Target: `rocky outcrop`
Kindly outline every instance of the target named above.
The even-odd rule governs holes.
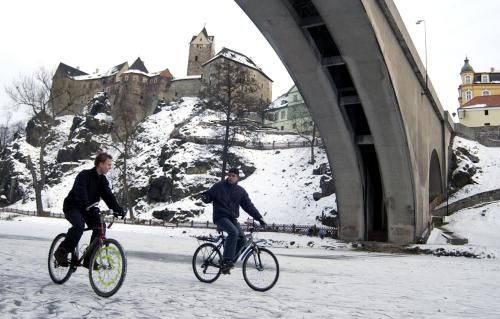
[[[14,171],[14,167],[11,161],[5,160],[0,162],[0,207],[6,206],[11,204],[23,198],[23,191],[20,189],[17,175]]]
[[[479,158],[473,154],[467,149],[463,147],[458,147],[452,151],[450,170],[452,172],[450,175],[450,188],[449,193],[451,194],[457,191],[465,186],[469,184],[474,184],[475,182],[473,179],[474,176],[480,169],[478,165],[475,165],[479,163]]]
[[[159,176],[161,177],[154,178],[150,180],[149,187],[147,194],[148,201],[162,202],[175,201],[179,200],[185,196],[184,190],[179,187],[170,177],[164,176]]]
[[[26,142],[35,147],[40,147],[42,136],[46,139],[45,143],[50,141],[50,134],[49,128],[53,125],[57,125],[57,122],[53,120],[50,116],[45,113],[41,113],[29,120],[26,127]]]
[[[74,162],[84,159],[88,159],[97,153],[102,147],[100,142],[96,141],[95,137],[101,135],[110,133],[112,129],[112,122],[95,116],[87,115],[84,119],[80,117],[74,117],[68,140],[65,142],[62,148],[58,151],[57,158],[57,163]]]

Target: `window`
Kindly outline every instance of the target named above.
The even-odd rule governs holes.
[[[482,96],[489,96],[490,94],[489,90],[483,90],[482,92]]]
[[[286,111],[284,110],[280,112],[280,119],[285,119],[286,115]]]
[[[484,83],[488,83],[489,81],[489,75],[487,74],[483,74],[481,77],[481,82]]]
[[[470,75],[466,75],[465,78],[465,84],[471,84],[472,82],[472,77]]]
[[[484,110],[484,115],[486,116],[490,115],[489,114],[488,110]]]
[[[293,125],[293,129],[296,129],[297,125],[296,123],[293,123],[292,127]]]
[[[148,81],[148,79],[147,78],[143,78],[143,83],[147,83]]]
[[[465,97],[466,101],[470,101],[472,98],[472,91],[468,90],[465,92]]]
[[[195,61],[198,61],[198,56],[195,56]]]
[[[295,93],[293,96],[293,101],[296,102],[298,101],[298,97]]]
[[[124,79],[124,81],[128,81],[128,76],[125,76]]]
[[[490,123],[484,123],[484,126],[490,126]]]
[[[284,126],[281,126],[281,131],[283,131],[284,130]]]

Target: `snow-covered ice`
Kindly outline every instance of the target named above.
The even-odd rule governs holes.
[[[305,236],[265,233],[258,234],[262,238],[271,238],[289,244],[287,249],[283,243],[271,248],[278,258],[281,270],[278,282],[274,288],[264,293],[253,291],[244,283],[240,267],[236,267],[230,276],[223,276],[211,285],[196,280],[191,268],[191,257],[198,243],[192,236],[209,230],[183,229],[115,224],[107,236],[120,240],[125,249],[128,259],[128,272],[123,286],[117,294],[106,300],[96,296],[90,286],[87,273],[80,268],[63,286],[52,283],[47,272],[47,253],[53,236],[68,229],[66,220],[35,217],[17,217],[10,221],[0,220],[0,318],[250,318],[486,318],[500,318],[500,310],[496,307],[500,296],[500,260],[377,253],[354,251],[348,245],[329,239],[322,240]],[[315,241],[313,248],[307,246],[308,241]]]

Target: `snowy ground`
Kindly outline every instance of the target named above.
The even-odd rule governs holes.
[[[494,177],[500,176],[500,147],[486,147],[477,142],[469,140],[459,137],[455,137],[453,143],[453,148],[462,147],[468,150],[472,154],[479,158],[479,162],[475,164],[465,161],[458,165],[474,165],[480,167],[480,168],[473,177],[474,184],[470,184],[465,186],[450,197],[449,202],[450,203],[463,198],[471,196],[475,194],[500,188],[500,180]]]
[[[52,283],[47,273],[46,256],[52,238],[58,233],[66,230],[68,224],[65,220],[31,217],[17,217],[10,221],[0,220],[0,318],[249,318],[490,318],[500,318],[500,311],[497,306],[500,295],[500,259],[481,259],[376,253],[353,251],[348,245],[331,240],[314,239],[314,248],[307,247],[310,237],[279,234],[259,234],[265,238],[270,237],[283,243],[271,248],[277,255],[281,268],[280,278],[276,286],[268,292],[261,293],[251,290],[244,282],[240,268],[236,268],[230,276],[224,276],[212,284],[201,283],[193,276],[190,261],[198,242],[189,235],[208,232],[207,230],[177,229],[117,224],[108,232],[108,236],[118,239],[126,249],[129,269],[125,283],[116,295],[108,299],[99,298],[91,290],[86,272],[79,269],[66,284],[60,286]]]

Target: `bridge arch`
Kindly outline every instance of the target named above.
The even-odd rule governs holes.
[[[430,157],[429,168],[429,207],[429,211],[432,211],[432,209],[442,202],[445,195],[444,194],[445,190],[443,186],[443,181],[441,173],[441,167],[437,150],[433,149]]]
[[[441,151],[437,158],[447,159],[447,146],[451,138],[452,121],[440,105],[432,86],[424,77],[423,66],[416,53],[392,0],[269,0],[264,4],[251,0],[235,0],[262,32],[283,62],[301,93],[322,136],[337,185],[337,204],[340,220],[339,236],[345,239],[372,239],[403,243],[415,242],[424,232],[429,220],[429,154],[436,149]],[[446,170],[446,165],[439,166],[439,160],[436,167]]]

